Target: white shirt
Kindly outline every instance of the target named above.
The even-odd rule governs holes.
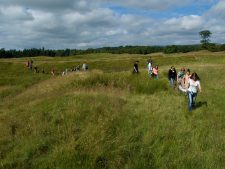
[[[148,64],[148,70],[152,70],[152,65],[150,61]]]
[[[199,80],[195,81],[191,79],[188,80],[189,86],[188,91],[195,93],[197,93],[198,89],[202,88],[200,86],[200,81]]]
[[[86,70],[86,64],[83,64],[82,67],[83,70]]]

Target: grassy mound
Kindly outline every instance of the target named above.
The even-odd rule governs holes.
[[[12,60],[0,60],[1,68],[0,94],[1,98],[0,109],[0,168],[7,169],[21,169],[28,168],[41,169],[56,168],[111,169],[118,168],[122,169],[165,168],[224,168],[225,150],[225,123],[224,103],[225,97],[224,87],[225,81],[218,76],[224,73],[225,57],[221,53],[204,56],[203,53],[184,56],[153,56],[155,62],[161,63],[159,80],[150,79],[142,66],[140,75],[133,75],[126,64],[133,62],[134,56],[124,55],[108,55],[96,56],[86,56],[84,60],[95,64],[95,68],[99,66],[99,70],[87,72],[72,73],[66,76],[57,76],[53,77],[48,74],[34,74],[23,67],[23,60],[18,59]],[[197,96],[198,106],[191,114],[187,110],[187,100],[186,96],[171,88],[168,84],[166,74],[169,67],[166,62],[171,63],[174,58],[177,67],[181,67],[183,63],[182,57],[185,61],[187,66],[200,74],[203,92]],[[34,61],[41,65],[46,65],[50,68],[53,63],[72,65],[75,58],[55,58],[55,60],[39,57]],[[125,65],[123,70],[112,72],[114,63]],[[146,59],[141,56],[136,56],[140,61]],[[78,57],[80,64],[83,58]],[[112,59],[113,65],[109,65]]]

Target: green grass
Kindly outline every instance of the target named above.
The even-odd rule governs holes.
[[[35,64],[39,67],[43,67],[49,72],[53,66],[59,72],[74,65],[81,64],[87,62],[90,68],[89,72],[72,73],[65,77],[57,76],[53,77],[49,74],[35,74],[28,71],[24,66],[24,62],[29,58],[13,59],[0,59],[0,168],[7,169],[40,169],[65,168],[112,169],[116,168],[121,169],[165,168],[200,169],[222,169],[225,165],[225,108],[224,104],[225,98],[225,81],[222,77],[225,72],[225,53],[212,53],[203,51],[194,53],[167,55],[162,54],[144,55],[131,55],[93,54],[80,56],[56,58],[40,57],[33,58]],[[190,113],[187,110],[187,99],[185,95],[169,87],[166,74],[172,64],[178,69],[183,66],[197,72],[200,77],[203,90],[197,97],[198,107]],[[146,61],[150,56],[154,63],[159,65],[160,80],[155,80],[148,78],[146,67]],[[131,74],[134,60],[140,60],[141,72],[138,76]]]

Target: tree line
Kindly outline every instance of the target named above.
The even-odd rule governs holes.
[[[57,50],[45,49],[44,47],[40,49],[34,48],[30,49],[18,50],[12,49],[14,50],[5,50],[4,48],[0,49],[0,58],[12,58],[25,57],[46,56],[54,57],[57,56],[70,56],[86,54],[95,53],[103,53],[122,54],[126,53],[131,54],[147,54],[159,52],[162,52],[167,54],[172,53],[185,53],[195,51],[203,50],[208,50],[213,52],[224,51],[225,51],[225,44],[220,44],[210,43],[210,36],[213,34],[208,30],[203,30],[198,33],[201,38],[200,44],[190,45],[179,45],[157,46],[129,46],[109,47],[95,48],[90,48],[85,50],[75,49],[69,49]]]
[[[172,53],[185,53],[195,51],[199,51],[205,49],[213,52],[224,51],[225,51],[225,44],[220,44],[208,43],[207,47],[200,45],[179,45],[157,46],[127,46],[111,47],[107,47],[92,49],[92,48],[84,50],[72,49],[55,50],[45,49],[44,48],[40,49],[34,48],[30,49],[18,50],[5,50],[4,48],[0,49],[0,58],[15,58],[26,57],[45,56],[53,57],[58,56],[70,56],[86,54],[97,53],[101,53],[122,54],[126,53],[131,54],[149,54],[158,52],[162,52],[167,54]]]

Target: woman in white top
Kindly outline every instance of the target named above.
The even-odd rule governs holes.
[[[151,78],[152,74],[152,68],[153,70],[152,65],[152,61],[150,60],[148,60],[148,66],[147,64],[148,72],[148,73]]]
[[[197,74],[198,73],[193,72],[195,73],[192,73],[192,74],[188,81],[189,86],[187,90],[188,100],[188,110],[191,111],[193,110],[191,109],[195,106],[195,102],[197,95],[198,90],[200,93],[201,91],[200,79]]]

